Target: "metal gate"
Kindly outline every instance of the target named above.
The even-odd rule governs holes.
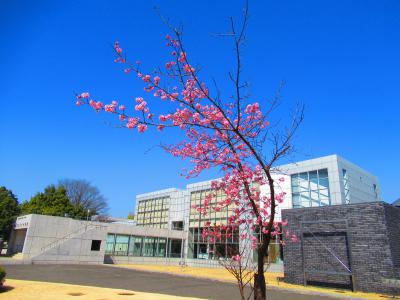
[[[351,244],[347,220],[341,219],[333,220],[311,221],[304,221],[300,222],[301,251],[302,256],[303,278],[304,285],[310,284],[326,286],[331,286],[349,288],[354,291],[355,289],[355,277],[351,268],[352,263],[351,254]]]

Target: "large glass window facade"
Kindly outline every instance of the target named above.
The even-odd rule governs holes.
[[[230,227],[220,230],[221,236],[214,241],[212,241],[208,238],[203,238],[203,229],[209,221],[210,226],[224,226],[224,228],[228,225],[228,217],[233,214],[234,204],[222,208],[216,204],[224,199],[224,194],[220,191],[215,191],[208,189],[196,191],[191,193],[190,203],[189,234],[189,241],[188,258],[203,259],[218,259],[222,257],[231,257],[239,252],[239,235],[238,230]],[[204,200],[210,193],[214,194],[208,208],[207,214],[203,215],[196,209],[202,207],[203,207]],[[212,208],[216,206],[220,208],[219,212]]]
[[[328,171],[326,168],[307,172],[305,172],[291,175],[291,184],[292,192],[293,208],[303,207],[307,207],[320,206],[330,205],[330,197],[329,186]]]
[[[162,197],[140,201],[138,204],[137,215],[137,226],[144,226],[160,228],[168,228],[169,207],[170,201],[170,196],[166,197]]]
[[[283,250],[282,245],[280,241],[282,240],[282,234],[278,234],[276,235],[272,235],[268,249],[268,254],[265,258],[268,262],[269,263],[275,263],[279,264],[283,263]],[[254,233],[254,234],[257,238],[259,244],[262,240],[262,235],[258,227]],[[258,255],[257,250],[253,250],[253,261],[256,262],[258,258]],[[282,231],[282,229],[279,230]]]
[[[223,230],[217,230],[221,234],[214,240],[202,236],[203,227],[198,228],[190,228],[189,235],[189,241],[188,258],[201,259],[210,259],[229,258],[239,253],[239,232],[237,228],[233,228],[229,227]]]
[[[212,226],[213,225],[228,225],[228,216],[233,214],[234,205],[233,203],[229,206],[223,208],[219,211],[216,211],[212,208],[217,205],[217,203],[223,200],[224,196],[222,191],[213,191],[208,189],[204,190],[196,191],[191,193],[190,206],[190,213],[189,228],[195,228],[204,227],[206,222],[210,222]],[[214,196],[210,202],[208,210],[206,215],[200,214],[197,210],[197,208],[202,207],[205,199],[210,193],[214,193]]]
[[[181,257],[181,252],[182,240],[173,239],[169,239],[162,237],[148,237],[124,235],[112,234],[113,233],[107,235],[106,246],[106,254],[118,256],[134,256],[157,257]]]

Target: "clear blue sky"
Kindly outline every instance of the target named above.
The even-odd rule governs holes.
[[[131,105],[134,97],[142,94],[142,86],[140,82],[123,74],[119,66],[113,63],[113,53],[110,44],[117,39],[132,58],[139,59],[149,68],[163,63],[167,54],[163,39],[167,31],[153,9],[154,4],[159,6],[163,14],[185,25],[186,46],[191,58],[203,66],[204,76],[212,75],[221,81],[221,88],[228,94],[229,90],[223,79],[231,64],[232,46],[227,40],[213,37],[213,33],[227,31],[229,15],[238,16],[241,10],[241,1],[33,1],[4,0],[0,4],[0,135],[0,184],[12,189],[21,201],[28,199],[47,185],[64,178],[84,178],[95,184],[109,200],[111,215],[124,216],[133,209],[136,194],[169,187],[183,187],[189,182],[178,175],[185,164],[158,149],[145,151],[158,143],[169,141],[174,133],[164,134],[152,133],[140,136],[133,131],[114,129],[106,125],[107,117],[74,105],[73,91],[90,91],[98,100],[116,99]],[[359,165],[379,177],[384,199],[390,203],[400,196],[399,184],[400,118],[400,1],[307,1],[250,1],[250,19],[247,45],[244,52],[244,75],[251,83],[251,96],[257,100],[271,97],[281,80],[285,80],[284,98],[289,104],[299,100],[306,104],[306,117],[296,142],[299,160],[336,153]],[[210,179],[218,174],[208,173],[199,179]]]

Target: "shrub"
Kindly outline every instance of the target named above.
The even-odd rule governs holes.
[[[5,279],[6,273],[4,269],[0,267],[0,286],[3,284]]]

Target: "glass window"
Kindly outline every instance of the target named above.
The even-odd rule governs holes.
[[[310,187],[310,191],[311,190],[313,191],[318,190],[318,175],[317,171],[311,171],[313,172],[309,172]]]
[[[320,189],[328,189],[329,187],[329,182],[328,178],[320,178],[319,181],[319,185]]]
[[[300,203],[302,207],[308,207],[310,206],[310,202],[309,193],[307,190],[306,192],[302,192],[300,195],[301,199],[300,198]]]
[[[234,214],[232,209],[236,207],[233,203],[228,207],[224,207],[220,210],[216,211],[212,208],[217,203],[223,201],[226,196],[222,191],[216,191],[208,189],[204,189],[204,190],[192,192],[190,196],[191,203],[190,204],[191,210],[189,220],[189,234],[188,257],[198,259],[217,259],[220,257],[225,257],[230,255],[230,253],[234,253],[239,246],[239,242],[238,233],[232,234],[232,231],[228,232],[221,232],[221,236],[211,243],[208,238],[203,238],[202,233],[203,227],[207,226],[206,223],[209,222],[213,225],[220,226],[228,224],[228,217]],[[198,207],[203,207],[205,198],[211,193],[213,196],[210,202],[210,208],[205,216],[191,207],[194,205]],[[171,249],[171,255],[177,255]],[[175,251],[180,254],[180,249]]]
[[[131,236],[129,246],[129,255],[132,256],[141,256],[142,240],[144,239],[141,237]]]
[[[155,242],[156,239],[152,237],[146,237],[144,243],[143,256],[150,257],[154,256],[155,254],[156,243]]]
[[[127,235],[116,235],[115,246],[114,251],[114,255],[119,256],[123,256],[128,254],[129,238],[129,236]]]
[[[373,188],[375,199],[376,201],[378,198],[377,185],[375,184],[373,184]]]
[[[311,202],[311,206],[319,206],[320,204],[320,199],[318,190],[314,191],[311,191],[310,193],[311,197],[310,198]]]
[[[292,200],[294,208],[301,207],[308,207],[328,205],[330,204],[328,170],[326,169],[320,169],[291,175]]]
[[[106,244],[106,248],[105,253],[108,254],[113,254],[114,252],[115,239],[115,235],[113,234],[109,234],[107,235]]]
[[[155,256],[161,257],[165,257],[166,251],[166,244],[167,240],[164,238],[159,238],[158,240],[158,244],[157,255]]]
[[[141,202],[146,205],[140,216],[138,214],[138,225],[145,226],[160,228],[166,228],[168,220],[169,212],[169,196],[165,197],[150,199]]]
[[[342,169],[343,180],[344,192],[345,203],[348,204],[350,203],[350,195],[349,182],[349,178],[348,173],[346,169]]]
[[[169,253],[169,257],[181,257],[181,250],[182,240],[174,239],[169,239],[169,249],[170,249]],[[190,244],[189,247],[189,253],[190,251],[190,246],[194,244]],[[195,249],[192,249],[192,251],[195,251]],[[195,245],[197,245],[196,243]]]
[[[100,251],[101,245],[101,240],[92,240],[91,247],[91,251]]]
[[[320,178],[327,177],[328,177],[328,170],[326,169],[320,169],[319,171],[318,169],[318,174]]]

